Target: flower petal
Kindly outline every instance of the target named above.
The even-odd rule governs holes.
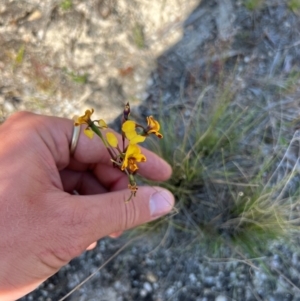
[[[117,137],[111,132],[107,132],[109,133],[106,133],[107,143],[108,141],[109,145],[115,148],[117,147],[118,143]]]
[[[94,135],[94,133],[90,128],[86,128],[84,131],[84,133],[88,138],[92,139]]]
[[[137,162],[146,162],[146,156],[142,154],[135,154],[135,157],[133,158],[135,158]]]
[[[158,121],[153,118],[153,116],[149,116],[148,118],[147,116],[147,122],[148,126],[147,127],[147,134],[154,134],[159,138],[163,138],[163,136],[160,132],[159,134],[160,126],[160,125]]]
[[[153,116],[151,116],[147,117],[147,119],[148,127],[154,130],[159,131],[160,127],[160,126],[159,122],[154,119]]]
[[[94,110],[95,109],[90,109],[92,110],[86,110],[84,115],[77,118],[77,120],[75,120],[75,126],[77,126],[83,124],[87,124],[89,125],[91,121],[91,115],[93,114]]]
[[[130,144],[135,144],[140,143],[145,141],[146,137],[144,136],[139,135],[135,135],[133,138],[129,139],[127,136],[126,134],[126,136],[128,139]]]
[[[122,126],[122,130],[125,134],[126,138],[129,140],[130,144],[136,144],[142,142],[147,138],[138,134],[137,133],[135,129],[136,127],[136,123],[133,121],[129,120],[125,122],[124,122]]]
[[[137,145],[133,144],[129,144],[126,151],[124,160],[122,165],[121,168],[123,170],[126,168],[128,168],[132,174],[133,173],[138,169],[136,162],[144,162],[146,161],[146,157],[141,152],[141,150]]]
[[[127,121],[123,123],[122,127],[122,131],[126,133],[126,132],[130,132],[135,131],[135,127],[136,123],[135,122],[131,120],[127,120]]]
[[[141,152],[139,147],[138,146],[134,144],[129,144],[131,145],[128,145],[126,153],[126,155],[130,156],[136,154],[134,153],[139,153]]]
[[[98,122],[100,128],[108,128],[108,127],[106,123],[103,119],[100,119]]]
[[[132,140],[133,138],[137,136],[137,134],[135,130],[133,131],[129,131],[125,132],[125,135],[128,140]]]

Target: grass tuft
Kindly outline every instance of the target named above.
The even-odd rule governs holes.
[[[15,66],[20,65],[21,65],[24,59],[25,49],[25,45],[23,44],[19,49],[17,54],[15,58]]]
[[[254,257],[260,256],[266,250],[269,242],[283,238],[291,240],[295,232],[299,231],[300,214],[295,208],[299,207],[299,191],[294,183],[297,175],[296,168],[287,168],[284,164],[298,138],[296,136],[280,162],[277,153],[270,152],[275,144],[277,150],[288,146],[282,128],[288,124],[283,121],[275,122],[270,129],[268,108],[263,105],[243,106],[236,98],[237,93],[233,79],[223,78],[216,86],[207,86],[193,105],[167,107],[160,121],[164,138],[158,142],[152,142],[148,147],[163,157],[173,168],[172,178],[162,185],[172,191],[176,199],[176,206],[178,213],[165,220],[169,226],[174,229],[173,233],[184,232],[186,237],[199,237],[209,245],[205,246],[215,254],[222,250],[221,245],[229,247],[241,254],[247,254]],[[162,228],[164,219],[152,223],[148,229]],[[279,134],[273,136],[273,131]]]
[[[142,25],[138,23],[135,23],[132,29],[132,35],[133,41],[137,48],[142,49],[146,48],[145,41],[144,29]]]
[[[264,0],[245,0],[244,2],[244,6],[249,10],[253,11],[261,8],[264,3]]]
[[[299,10],[300,8],[300,0],[290,0],[288,3],[288,8],[293,11]]]
[[[65,68],[63,68],[63,71],[73,82],[81,84],[86,84],[88,79],[88,75],[89,74],[85,73],[83,75],[75,73],[76,72],[70,71],[69,71]]]
[[[73,5],[72,0],[63,0],[60,4],[60,6],[62,9],[66,11],[67,10],[71,9]]]

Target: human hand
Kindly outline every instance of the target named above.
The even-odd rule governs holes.
[[[2,301],[20,298],[34,289],[72,259],[82,253],[95,241],[110,234],[119,232],[152,220],[169,212],[173,207],[174,199],[171,193],[159,187],[140,187],[136,197],[126,204],[124,202],[128,197],[128,177],[113,167],[107,151],[99,139],[90,139],[81,133],[74,156],[70,158],[69,147],[72,136],[73,122],[65,118],[49,117],[25,112],[13,114],[0,128],[0,250],[0,297]],[[148,160],[140,166],[140,174],[152,180],[163,181],[171,176],[171,168],[167,163],[149,151],[143,150]],[[79,191],[79,195],[72,195],[73,190]]]

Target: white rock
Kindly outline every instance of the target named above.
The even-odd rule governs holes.
[[[148,292],[152,292],[152,287],[150,283],[148,282],[146,282],[143,284],[143,288]]]

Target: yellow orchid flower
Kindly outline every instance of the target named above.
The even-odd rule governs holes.
[[[78,125],[85,124],[90,125],[92,121],[91,120],[91,116],[94,112],[94,109],[90,109],[92,110],[86,110],[84,115],[77,118],[77,119],[74,124],[76,125],[74,126],[80,126]]]
[[[92,139],[94,135],[94,133],[90,128],[91,123],[92,125],[91,115],[93,114],[94,110],[95,109],[90,109],[92,110],[86,110],[84,115],[82,116],[76,117],[74,124],[75,126],[79,126],[83,124],[87,124],[89,126],[84,130],[84,134],[89,138]]]
[[[107,128],[108,128],[107,124],[106,123],[103,119],[99,119],[101,120],[98,120],[99,127],[102,129]]]
[[[77,126],[84,124],[88,125],[86,129],[85,128],[84,133],[88,138],[92,139],[94,135],[95,129],[93,132],[92,128],[96,129],[95,128],[94,122],[96,121],[99,125],[98,128],[102,129],[108,127],[104,120],[102,119],[93,121],[92,122],[91,117],[94,112],[94,110],[93,108],[90,110],[86,110],[84,115],[76,118],[74,122],[74,125]]]
[[[127,150],[125,154],[125,157],[122,165],[121,168],[123,170],[126,168],[128,168],[131,173],[133,173],[137,170],[138,170],[137,162],[144,162],[146,161],[146,157],[141,152],[141,150],[137,145],[133,144],[129,144]]]
[[[109,144],[111,146],[115,148],[117,147],[118,143],[117,137],[111,132],[107,132],[109,133],[106,133],[106,137],[107,141]]]
[[[125,121],[122,125],[122,131],[124,132],[128,132],[135,131],[136,122],[135,124],[135,122],[131,120],[129,120]]]
[[[88,138],[92,139],[94,135],[94,133],[88,126],[85,130],[84,128],[84,133]]]
[[[153,118],[153,116],[149,116],[148,118],[147,116],[147,134],[151,134],[151,133],[155,134],[158,138],[163,138],[163,136],[160,132],[159,134],[160,126],[160,125],[158,121]]]
[[[146,138],[145,136],[138,135],[135,129],[136,128],[136,124],[134,121],[128,120],[122,124],[122,131],[124,132],[126,137],[129,141],[129,144],[135,144],[143,142]]]

